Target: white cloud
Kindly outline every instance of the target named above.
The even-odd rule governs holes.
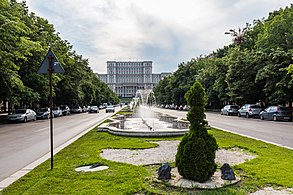
[[[208,54],[215,50],[231,43],[231,38],[223,33],[231,28],[235,28],[244,27],[247,22],[251,23],[254,19],[260,19],[268,16],[268,13],[282,7],[289,6],[291,2],[287,0],[282,1],[276,0],[220,0],[207,0],[203,1],[195,0],[176,0],[172,1],[164,0],[93,0],[89,1],[77,0],[27,0],[28,8],[38,15],[49,20],[61,34],[62,38],[68,40],[74,47],[77,53],[89,59],[90,65],[95,72],[106,73],[106,60],[152,60],[154,72],[169,71],[174,71],[179,63],[189,60],[203,54]]]

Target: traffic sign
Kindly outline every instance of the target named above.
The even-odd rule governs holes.
[[[49,86],[50,92],[49,96],[50,102],[50,133],[51,151],[51,171],[53,168],[53,149],[54,151],[53,142],[53,114],[52,110],[53,108],[52,89],[52,73],[63,73],[65,72],[63,68],[56,57],[51,49],[50,48],[42,63],[38,71],[39,74],[49,74]]]
[[[49,74],[50,64],[51,62],[52,69],[52,73],[63,73],[65,72],[63,68],[59,62],[57,58],[54,54],[52,50],[50,49],[47,54],[42,63],[38,71],[39,74]]]

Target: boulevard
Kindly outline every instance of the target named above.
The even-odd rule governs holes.
[[[242,135],[274,144],[292,149],[293,147],[293,122],[269,121],[264,121],[257,118],[247,118],[235,116],[228,116],[222,115],[218,112],[206,112],[206,118],[209,124],[214,127],[228,131],[234,133]],[[180,111],[167,109],[155,108],[156,111],[171,115],[176,116],[180,118],[186,118],[187,111]]]
[[[27,165],[35,161],[50,152],[49,128],[49,120],[38,120],[34,122],[23,123],[5,124],[0,125],[0,181],[1,181]],[[271,143],[293,149],[293,122],[285,122],[263,121],[259,119],[238,117],[236,116],[225,116],[218,113],[206,112],[206,118],[211,126],[242,135],[265,141]],[[112,115],[114,113],[105,113],[105,110],[100,110],[101,113],[93,114],[84,113],[54,118],[54,149],[86,130],[100,123],[104,120]],[[167,109],[153,108],[155,111],[175,116],[181,118],[186,118],[187,112]]]
[[[50,152],[50,128],[49,124],[50,120],[38,120],[33,122],[22,123],[4,124],[0,125],[0,182],[19,170]],[[88,114],[89,113],[74,114],[67,116],[57,117],[53,118],[54,136],[54,149],[91,127],[96,126],[114,113],[105,113],[105,110],[100,110],[100,113],[96,113]]]

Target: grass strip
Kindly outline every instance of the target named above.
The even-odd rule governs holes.
[[[50,160],[48,160],[37,167],[32,171],[0,192],[0,194],[104,194],[190,194],[194,193],[199,194],[246,194],[267,186],[288,188],[293,186],[293,151],[291,150],[248,138],[215,129],[208,131],[216,137],[220,148],[230,148],[237,147],[245,149],[258,155],[258,157],[254,159],[233,167],[236,173],[242,177],[242,182],[236,185],[215,190],[191,190],[176,188],[159,183],[155,183],[152,179],[160,165],[144,166],[136,166],[128,164],[110,161],[100,157],[101,150],[107,148],[139,149],[156,147],[156,143],[149,143],[149,141],[166,140],[180,140],[182,137],[170,138],[137,138],[117,136],[109,134],[105,132],[98,132],[94,129],[54,156],[54,169],[50,171]],[[92,164],[97,162],[101,162],[111,168],[98,172],[87,173],[83,172],[77,172],[73,169],[83,165]]]

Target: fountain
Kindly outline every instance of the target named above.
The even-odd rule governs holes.
[[[102,124],[98,129],[100,131],[106,131],[112,134],[118,135],[129,136],[151,137],[170,136],[180,136],[184,134],[189,131],[189,122],[187,121],[181,120],[176,117],[171,116],[160,113],[155,112],[153,108],[156,104],[156,99],[152,90],[138,90],[133,100],[129,105],[128,109],[134,112],[131,116],[117,115],[110,119],[111,122]]]

